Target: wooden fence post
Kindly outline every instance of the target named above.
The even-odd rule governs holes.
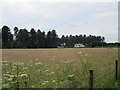
[[[90,76],[89,84],[90,86],[90,90],[93,90],[93,70],[89,70]]]
[[[120,60],[118,60],[118,84],[120,87]]]
[[[118,60],[116,60],[115,63],[115,72],[116,80],[118,80]]]

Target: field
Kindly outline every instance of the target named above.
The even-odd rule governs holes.
[[[6,49],[2,50],[3,70],[3,88],[88,88],[89,86],[89,70],[92,69],[94,70],[94,87],[97,88],[109,88],[107,87],[113,88],[117,87],[117,82],[115,82],[115,62],[118,58],[118,49],[116,48],[68,48],[70,49],[64,48],[66,49]]]

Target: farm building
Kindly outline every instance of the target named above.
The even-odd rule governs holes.
[[[66,44],[64,43],[62,44],[61,44],[58,46],[56,47],[61,48],[65,48],[66,46]]]
[[[80,48],[85,47],[85,45],[78,43],[80,44],[75,44],[74,47],[76,48]]]
[[[57,46],[57,48],[64,48],[64,46]]]

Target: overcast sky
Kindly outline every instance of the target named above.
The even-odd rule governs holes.
[[[46,32],[54,29],[58,32],[57,33],[59,36],[64,35],[71,35],[69,34],[76,35],[82,34],[91,35],[89,34],[96,35],[100,35],[105,37],[107,43],[108,42],[114,42],[118,41],[118,3],[116,2],[22,2],[16,3],[18,2],[10,3],[3,2],[0,6],[1,10],[0,15],[1,16],[0,19],[2,22],[0,22],[0,28],[2,28],[4,24],[5,25],[9,26],[12,30],[16,25],[19,28],[25,28],[29,30],[32,28],[39,29]]]

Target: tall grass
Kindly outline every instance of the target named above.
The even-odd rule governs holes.
[[[3,71],[3,86],[1,87],[6,88],[89,88],[89,69],[94,69],[93,66],[86,58],[88,55],[89,54],[83,54],[82,52],[78,52],[79,58],[80,56],[79,62],[75,62],[74,60],[65,61],[60,63],[59,64],[55,63],[55,57],[51,59],[53,61],[53,65],[50,67],[49,67],[41,62],[40,61],[39,59],[33,60],[26,64],[27,63],[22,63],[6,61],[3,61],[3,67],[2,65]],[[98,72],[100,71],[95,70],[94,77],[94,87],[97,88],[114,88],[118,87],[116,80],[115,82],[114,69],[108,69],[108,74],[105,73],[107,72],[101,73]]]

